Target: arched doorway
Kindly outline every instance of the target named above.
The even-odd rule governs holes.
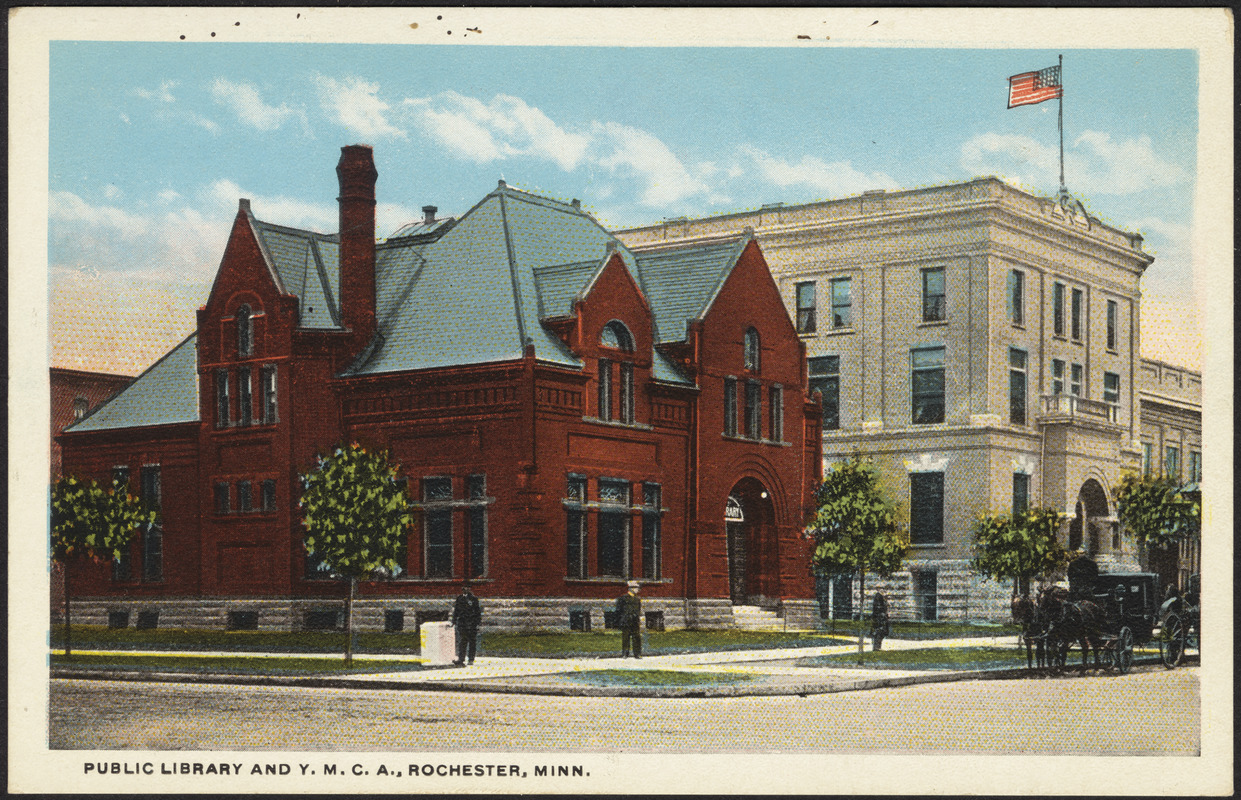
[[[769,532],[774,522],[774,509],[768,490],[759,482],[751,477],[737,482],[728,496],[725,507],[725,518],[730,598],[733,605],[750,605],[757,602],[760,591],[760,577],[764,566],[762,544],[770,539]]]
[[[1077,498],[1074,517],[1070,520],[1067,545],[1070,552],[1080,549],[1091,555],[1110,550],[1111,540],[1109,519],[1110,512],[1106,494],[1101,485],[1092,477],[1084,482]]]

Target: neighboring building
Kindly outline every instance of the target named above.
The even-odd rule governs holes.
[[[1144,474],[1165,474],[1177,477],[1184,483],[1184,491],[1200,493],[1202,474],[1202,373],[1143,357],[1140,361],[1138,378],[1141,427],[1141,468]],[[1172,584],[1185,588],[1190,574],[1201,571],[1200,542],[1186,540],[1175,549],[1150,548],[1148,555],[1149,569],[1160,574],[1162,585]]]
[[[823,459],[829,463],[857,451],[876,459],[889,495],[898,503],[913,540],[906,571],[878,584],[886,590],[895,614],[925,619],[1007,617],[1011,585],[982,580],[971,571],[972,526],[980,514],[1030,506],[1050,507],[1065,512],[1064,545],[1093,553],[1104,569],[1137,568],[1136,546],[1119,532],[1112,492],[1124,468],[1138,466],[1141,429],[1138,398],[1139,280],[1154,258],[1142,251],[1142,237],[1066,211],[1057,202],[1028,195],[992,177],[955,185],[899,192],[877,191],[846,199],[793,206],[766,206],[758,211],[695,220],[679,219],[617,234],[632,247],[680,242],[702,246],[752,227],[807,351],[810,389],[822,392]]]
[[[803,521],[820,468],[819,410],[805,392],[805,354],[757,243],[745,231],[701,246],[624,247],[579,208],[500,186],[458,219],[427,218],[375,243],[375,170],[369,146],[343,147],[339,165],[341,234],[325,235],[259,221],[242,199],[208,303],[198,312],[197,330],[106,405],[61,435],[66,468],[87,476],[127,478],[143,498],[160,506],[160,523],[139,537],[127,562],[81,569],[81,619],[120,625],[136,614],[146,625],[284,628],[336,627],[343,583],[328,579],[305,548],[297,510],[299,476],[338,441],[355,441],[390,451],[420,512],[398,577],[362,584],[357,613],[361,628],[395,630],[446,614],[462,579],[476,582],[487,628],[599,627],[629,578],[641,580],[648,624],[672,627],[732,625],[734,606],[762,606],[799,625],[815,617]]]
[[[53,367],[49,369],[51,405],[51,475],[53,480],[60,475],[61,452],[55,437],[69,425],[79,421],[134,380],[131,376]]]

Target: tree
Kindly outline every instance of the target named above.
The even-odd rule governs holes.
[[[1052,509],[1032,508],[1011,516],[1003,514],[987,514],[980,518],[974,527],[975,555],[973,565],[974,571],[996,580],[1013,578],[1013,596],[1017,596],[1019,584],[1034,576],[1047,576],[1063,568],[1068,563],[1068,554],[1058,539],[1062,515]]]
[[[806,531],[814,536],[816,543],[811,567],[818,576],[857,572],[863,606],[865,602],[865,576],[868,570],[884,578],[899,570],[909,545],[907,533],[898,528],[895,509],[882,494],[873,465],[854,454],[850,459],[833,465],[816,490],[817,507]],[[858,645],[859,665],[863,660],[863,615],[859,614]]]
[[[345,607],[346,633],[345,663],[351,663],[353,646],[353,602],[358,580],[386,570],[392,575],[400,571],[399,554],[402,550],[407,530],[413,521],[412,510],[405,488],[397,481],[398,467],[389,464],[387,451],[371,452],[356,443],[338,445],[330,455],[317,457],[316,469],[301,476],[303,490],[299,505],[303,516],[306,551],[334,573],[346,579],[349,585]]]
[[[65,614],[65,652],[67,658],[72,658],[71,627],[71,595],[70,564],[83,558],[99,563],[121,559],[127,551],[135,530],[144,525],[154,524],[158,510],[144,508],[138,498],[128,493],[127,485],[115,481],[109,489],[101,488],[94,479],[88,484],[72,476],[63,476],[53,485],[51,503],[51,554],[54,561],[62,565],[64,576]]]
[[[1201,505],[1198,493],[1183,492],[1176,478],[1153,475],[1142,475],[1134,471],[1125,471],[1120,482],[1113,490],[1120,521],[1140,543],[1165,547],[1200,536],[1201,524]]]

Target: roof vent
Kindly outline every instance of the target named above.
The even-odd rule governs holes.
[[[507,186],[506,181],[503,179],[499,179],[497,188],[502,188]]]
[[[573,198],[571,202],[571,206],[576,210],[580,211],[581,207],[581,201],[577,198]]]
[[[434,222],[437,210],[437,206],[431,205],[426,205],[421,208],[424,214],[424,224],[430,224]]]

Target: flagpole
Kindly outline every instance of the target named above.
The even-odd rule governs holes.
[[[1058,73],[1060,87],[1058,120],[1059,142],[1060,168],[1059,183],[1060,181],[1060,194],[1063,196],[1067,195],[1067,187],[1065,182],[1064,169],[1064,144],[1063,121],[1063,101],[1064,89],[1063,70],[1062,66],[1063,62],[1063,55],[1059,53],[1059,62]]]

